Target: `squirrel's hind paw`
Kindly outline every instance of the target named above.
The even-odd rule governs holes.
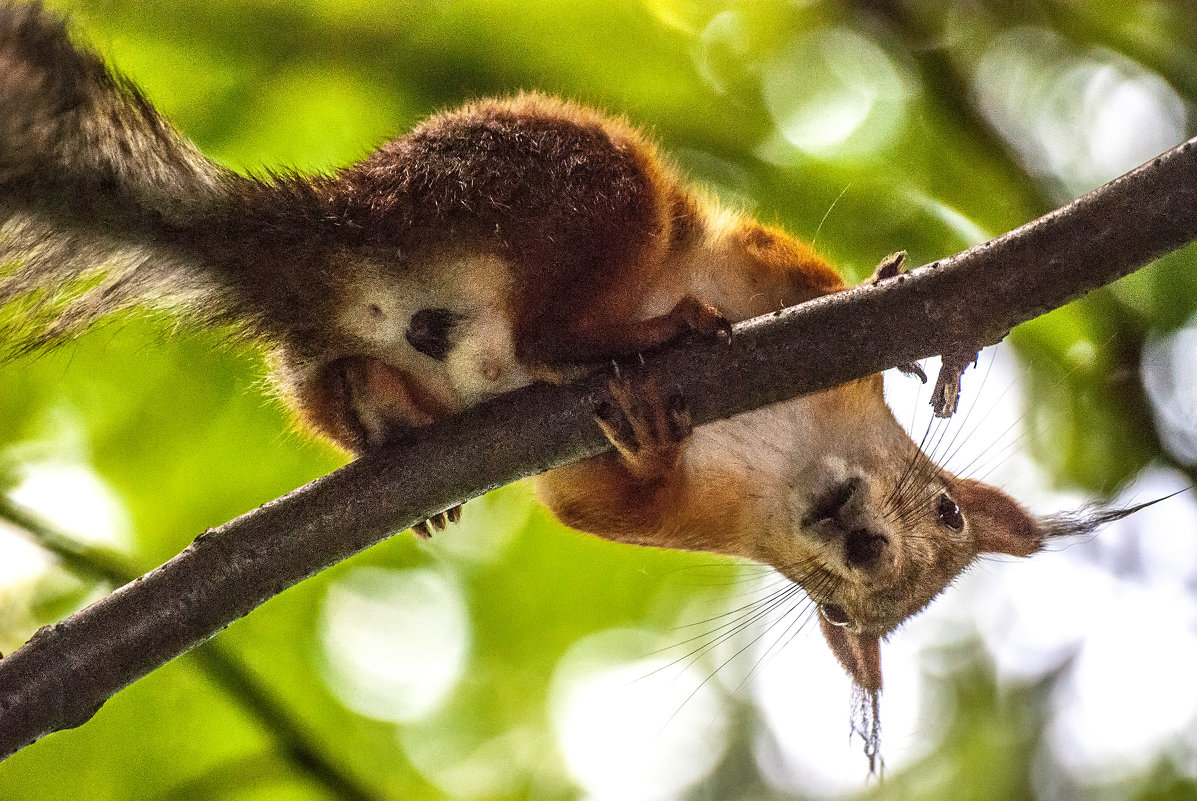
[[[680,446],[692,431],[691,413],[680,391],[662,392],[654,380],[616,377],[609,382],[610,400],[601,401],[595,408],[596,422],[621,458],[626,468],[641,481],[647,483],[659,479],[675,466],[681,450]]]

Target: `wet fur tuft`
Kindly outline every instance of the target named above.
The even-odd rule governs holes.
[[[852,693],[853,712],[851,722],[851,735],[860,739],[863,752],[868,762],[869,776],[881,776],[884,771],[884,761],[880,754],[881,746],[880,690],[867,690],[854,683]]]

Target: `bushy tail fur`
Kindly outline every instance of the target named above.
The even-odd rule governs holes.
[[[160,117],[135,87],[109,70],[97,55],[72,43],[63,22],[37,4],[0,3],[0,308],[19,298],[20,313],[0,313],[0,325],[10,346],[25,347],[66,337],[106,313],[147,297],[213,306],[211,295],[224,291],[212,265],[206,265],[194,231],[227,211],[232,197],[250,181],[212,162]]]

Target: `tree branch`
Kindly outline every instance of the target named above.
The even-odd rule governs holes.
[[[348,801],[379,801],[383,799],[336,762],[312,735],[310,729],[300,717],[275,698],[231,650],[222,646],[220,640],[210,640],[200,644],[190,653],[201,672],[262,726],[292,769],[304,773],[325,788],[330,797]],[[8,499],[0,497],[0,520],[13,525],[32,541],[55,556],[71,571],[120,586],[134,580],[138,574],[119,554],[83,543],[49,526],[11,503]]]
[[[116,691],[206,639],[284,589],[414,523],[493,488],[602,451],[607,446],[591,415],[595,402],[605,396],[605,376],[596,375],[569,386],[533,385],[470,409],[454,419],[422,429],[409,441],[371,454],[201,536],[177,557],[63,622],[43,628],[24,646],[0,662],[0,755],[8,755],[49,732],[83,724]],[[1197,238],[1197,140],[1192,140],[1083,198],[998,239],[881,283],[823,298],[738,325],[732,342],[683,342],[648,359],[644,366],[661,384],[678,386],[688,400],[697,425],[937,354],[958,353],[1000,340],[1013,326],[1059,306]]]

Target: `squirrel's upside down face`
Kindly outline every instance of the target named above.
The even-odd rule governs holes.
[[[999,489],[971,479],[960,479],[941,469],[908,437],[883,402],[880,377],[876,377],[831,390],[817,401],[821,417],[808,431],[807,449],[795,448],[793,452],[814,455],[794,459],[785,481],[786,496],[774,500],[786,508],[777,527],[764,535],[760,557],[806,590],[818,607],[820,626],[837,657],[861,688],[878,691],[882,684],[878,642],[924,608],[981,554],[998,552],[1025,557],[1041,549],[1045,534],[1042,524]]]

